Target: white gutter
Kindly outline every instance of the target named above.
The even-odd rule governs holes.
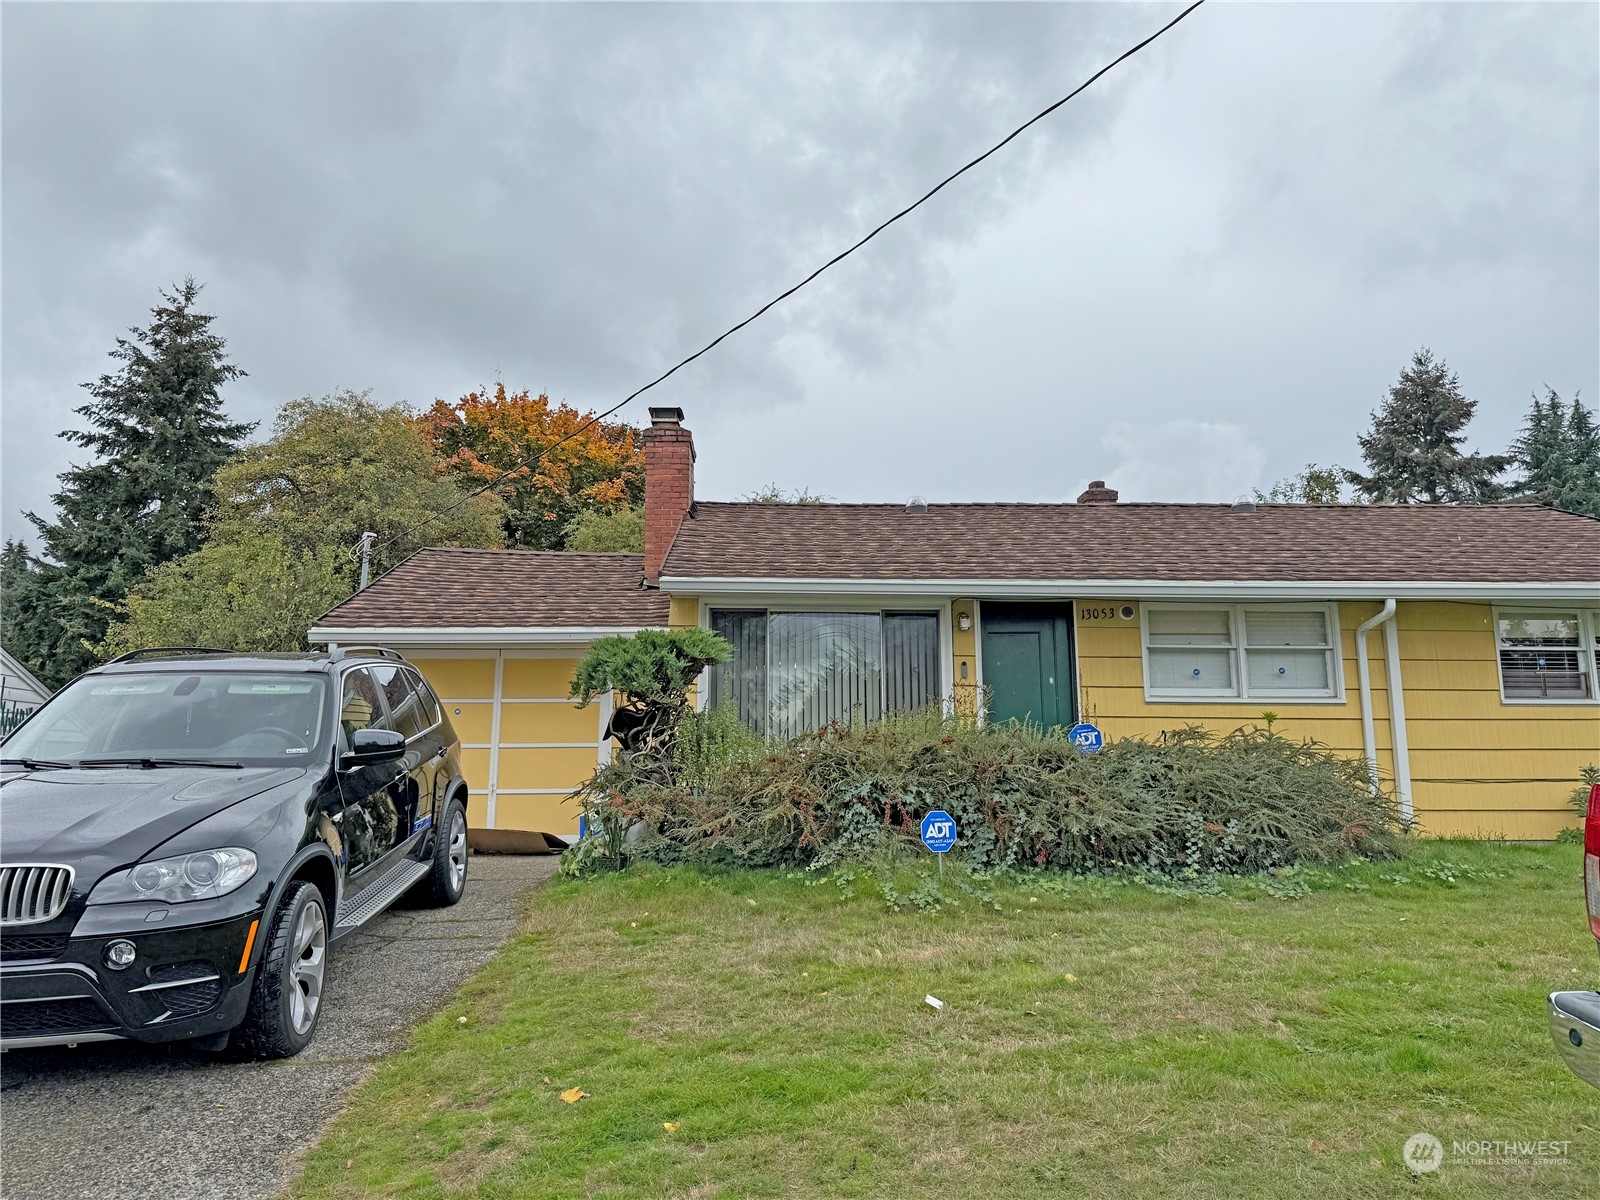
[[[1084,599],[1107,598],[1266,600],[1278,599],[1359,600],[1376,598],[1537,602],[1595,601],[1600,595],[1600,579],[1582,582],[1340,581],[1280,581],[1105,579],[1047,579],[1031,580],[960,578],[926,579],[873,579],[663,576],[662,590],[686,595],[774,595],[836,597],[861,595],[982,597],[992,599]]]
[[[1409,751],[1401,667],[1397,621],[1392,618],[1384,624],[1384,633],[1392,750],[1397,800],[1401,820],[1409,825],[1413,818],[1412,785],[1409,761]]]
[[[478,647],[535,646],[584,644],[602,637],[631,635],[647,627],[593,627],[466,626],[462,627],[313,627],[308,633],[309,642],[348,645],[371,643],[400,646]]]
[[[1379,788],[1379,773],[1373,715],[1367,637],[1371,629],[1392,617],[1396,610],[1396,599],[1388,598],[1377,614],[1359,626],[1355,632],[1358,666],[1359,694],[1360,701],[1364,754],[1367,760],[1371,783],[1374,790]]]

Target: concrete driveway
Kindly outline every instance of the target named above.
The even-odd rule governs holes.
[[[341,945],[330,961],[326,1003],[315,1042],[297,1058],[271,1063],[232,1063],[201,1053],[129,1043],[91,1044],[72,1049],[13,1051],[0,1056],[0,1194],[10,1200],[149,1198],[252,1200],[277,1195],[298,1168],[298,1158],[342,1106],[347,1091],[366,1077],[380,1058],[402,1046],[411,1028],[444,1004],[517,928],[523,894],[553,874],[555,857],[473,856],[466,897],[451,909],[396,908]]]

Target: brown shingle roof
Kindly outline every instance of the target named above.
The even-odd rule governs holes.
[[[330,612],[316,624],[323,628],[580,627],[635,627],[666,626],[669,597],[663,592],[642,587],[643,555],[434,548],[419,551]]]
[[[699,503],[677,534],[662,576],[877,580],[1065,580],[1595,583],[1600,589],[1600,521],[1528,505],[1461,507],[1437,505],[1259,505],[1254,512],[1237,512],[1225,504],[934,504],[915,514],[898,505]]]

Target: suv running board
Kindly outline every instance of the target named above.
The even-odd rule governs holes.
[[[360,926],[383,911],[406,891],[430,872],[432,863],[405,859],[389,870],[384,877],[361,891],[352,904],[341,912],[335,927],[335,931],[348,931]]]

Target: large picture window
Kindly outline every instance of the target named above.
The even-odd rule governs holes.
[[[1146,693],[1150,699],[1234,699],[1238,700],[1331,699],[1339,696],[1337,614],[1333,606],[1233,605],[1144,605],[1143,618]]]
[[[711,670],[709,703],[733,705],[749,727],[779,739],[813,732],[832,722],[859,723],[877,720],[886,712],[910,712],[940,699],[939,617],[935,612],[771,612],[764,610],[713,609],[709,625],[732,645],[732,657]]]
[[[1600,655],[1600,613],[1589,611],[1501,610],[1496,613],[1497,646],[1503,699],[1510,700],[1541,701],[1583,701],[1596,699],[1597,659]]]

